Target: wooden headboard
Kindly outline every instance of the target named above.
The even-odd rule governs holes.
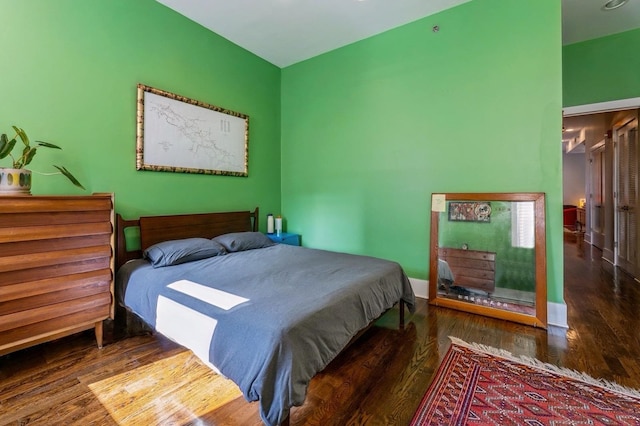
[[[129,260],[141,258],[144,250],[154,244],[164,241],[196,237],[210,238],[227,233],[250,231],[258,231],[259,208],[257,206],[253,212],[247,211],[188,214],[157,216],[143,216],[138,219],[124,220],[119,213],[116,220],[117,236],[116,270]],[[125,229],[131,227],[139,227],[140,233],[140,249],[128,251],[126,246]]]

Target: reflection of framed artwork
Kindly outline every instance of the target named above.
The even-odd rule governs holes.
[[[140,84],[138,84],[137,99],[136,170],[145,170],[240,176],[248,176],[248,139],[249,119],[247,115],[232,111]]]
[[[489,223],[491,215],[491,202],[458,202],[450,201],[449,206],[448,217],[449,221],[457,221],[480,222]]]

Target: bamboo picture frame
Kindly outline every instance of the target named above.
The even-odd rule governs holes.
[[[249,119],[247,115],[138,83],[137,91],[136,170],[142,170],[221,175],[248,177],[248,151]]]

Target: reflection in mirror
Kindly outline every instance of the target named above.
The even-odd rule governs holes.
[[[430,284],[430,303],[546,328],[546,260],[544,206],[544,193],[503,193],[477,194],[434,194],[432,206]]]

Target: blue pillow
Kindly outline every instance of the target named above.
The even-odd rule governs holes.
[[[229,252],[236,252],[267,247],[274,245],[276,244],[265,235],[259,232],[239,232],[237,233],[230,233],[221,235],[213,238],[213,241],[219,243]]]
[[[185,239],[165,241],[154,245],[146,249],[143,254],[144,258],[148,259],[154,268],[175,265],[220,255],[226,254],[225,248],[217,242],[204,238],[189,238]]]

